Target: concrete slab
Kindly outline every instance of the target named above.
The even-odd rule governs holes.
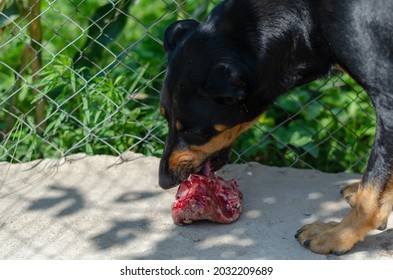
[[[325,256],[311,253],[300,246],[294,237],[296,230],[304,224],[317,220],[340,220],[350,208],[339,196],[339,189],[352,180],[360,178],[359,174],[328,174],[313,170],[303,170],[269,167],[254,163],[226,166],[220,173],[225,179],[236,177],[244,196],[244,209],[239,220],[229,225],[202,222],[183,227],[173,225],[170,208],[177,190],[163,191],[157,184],[158,158],[129,153],[122,158],[107,156],[88,156],[80,154],[58,160],[48,159],[22,164],[0,163],[0,259],[273,259],[277,260],[296,259],[393,259],[393,249],[393,219],[391,215],[387,231],[374,231],[351,252],[343,256]]]

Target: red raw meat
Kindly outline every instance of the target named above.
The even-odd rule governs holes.
[[[172,205],[172,217],[175,224],[182,225],[188,224],[198,220],[209,220],[220,223],[230,223],[237,220],[242,210],[242,200],[243,196],[239,189],[235,178],[227,181],[213,173],[210,169],[209,163],[205,168],[204,174],[191,174],[185,182],[181,183],[178,189],[175,202]]]

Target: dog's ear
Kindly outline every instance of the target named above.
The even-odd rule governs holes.
[[[172,52],[178,42],[188,33],[192,30],[199,26],[200,23],[198,21],[190,19],[186,19],[188,20],[183,20],[177,21],[171,24],[166,30],[164,36],[164,48],[165,52],[169,53]]]
[[[210,73],[206,83],[200,90],[201,95],[209,97],[217,103],[223,105],[231,105],[243,101],[246,97],[247,82],[242,77],[241,71],[228,64],[221,63],[212,69],[211,73]]]

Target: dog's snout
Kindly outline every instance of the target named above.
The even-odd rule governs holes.
[[[159,184],[161,188],[165,189],[169,189],[175,186],[176,184],[176,183],[169,171],[167,166],[166,161],[163,157],[160,162],[159,171]]]

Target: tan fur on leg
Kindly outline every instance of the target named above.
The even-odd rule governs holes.
[[[364,239],[365,236],[369,231],[378,227],[378,219],[380,211],[379,202],[380,193],[375,189],[377,188],[370,187],[366,188],[359,188],[356,194],[357,198],[357,201],[354,208],[348,213],[340,223],[324,223],[318,222],[305,226],[299,230],[296,236],[301,245],[308,248],[312,251],[318,253],[327,254],[331,253],[339,255],[347,252],[358,242]]]
[[[351,207],[354,207],[355,203],[356,203],[357,191],[359,187],[360,181],[355,181],[357,182],[354,182],[342,189],[341,192],[342,197],[346,200]]]
[[[393,185],[392,180],[391,180],[388,186],[383,193],[382,196],[380,200],[380,208],[376,218],[379,224],[378,229],[381,230],[385,230],[387,226],[387,221],[389,216],[392,211],[393,203]]]

